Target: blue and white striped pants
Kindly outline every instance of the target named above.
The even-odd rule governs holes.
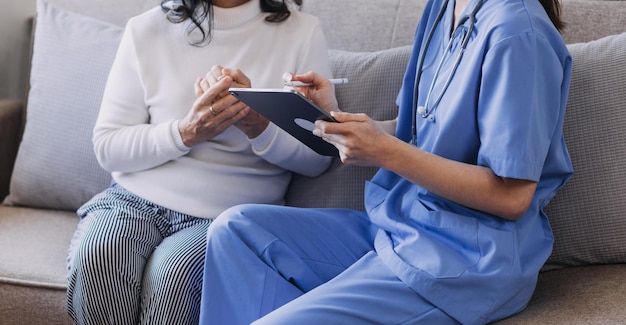
[[[69,251],[68,298],[68,312],[76,324],[198,324],[207,228],[213,220],[193,217],[169,210],[136,196],[118,185],[114,185],[92,199],[77,211],[82,220]]]

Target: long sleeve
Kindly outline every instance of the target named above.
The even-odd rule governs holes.
[[[319,155],[281,129],[272,124],[257,138],[251,139],[233,125],[209,141],[202,142],[190,148],[184,145],[176,125],[190,110],[195,100],[194,83],[197,78],[205,75],[214,65],[240,69],[250,78],[253,87],[266,88],[282,87],[282,75],[287,72],[301,73],[312,70],[331,77],[324,37],[318,18],[295,11],[285,22],[269,23],[264,20],[266,13],[261,12],[258,0],[253,0],[234,8],[215,8],[211,42],[205,46],[191,46],[187,34],[187,23],[173,24],[167,21],[159,6],[129,20],[107,83],[93,138],[95,153],[101,165],[112,173],[114,181],[130,191],[152,202],[173,210],[204,218],[213,218],[225,209],[237,204],[248,203],[282,204],[293,171],[314,177],[324,171],[330,163],[331,158]]]
[[[288,170],[312,177],[317,176],[326,170],[330,164],[332,158],[327,156],[322,156],[316,153],[283,130],[270,123],[271,127],[259,137],[251,142],[255,153],[263,157],[268,161],[284,168]],[[327,57],[328,49],[327,51],[326,40],[320,25],[319,21],[309,35],[303,36],[307,40],[301,54],[297,58],[299,66],[292,72],[300,74],[310,71],[314,71],[328,78],[332,77],[330,66]],[[290,152],[286,156],[285,152]]]
[[[179,134],[175,120],[170,120],[155,124],[151,124],[149,108],[145,101],[145,90],[141,79],[138,60],[130,30],[127,29],[119,47],[115,61],[111,69],[103,100],[96,125],[94,129],[94,149],[99,162],[107,171],[130,172],[151,168],[180,157],[188,153],[189,149],[185,147]]]

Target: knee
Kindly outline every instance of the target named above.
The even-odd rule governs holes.
[[[119,255],[122,249],[119,242],[111,236],[102,233],[90,232],[85,232],[71,245],[70,249],[71,259],[68,259],[70,271],[83,270],[94,270],[107,265],[110,265],[112,261],[117,260],[116,255]]]
[[[189,245],[184,249],[178,249],[182,246],[175,246],[176,250],[171,250],[172,247],[157,247],[145,267],[143,276],[142,289],[142,299],[143,309],[150,310],[163,307],[167,308],[178,305],[185,302],[199,302],[202,283],[204,259],[204,249],[203,245],[199,245],[199,249],[193,245]]]
[[[147,264],[144,270],[142,287],[143,295],[158,296],[164,297],[168,296],[180,298],[184,294],[188,294],[191,292],[198,292],[201,290],[202,274],[202,264],[200,264],[200,268],[164,260],[158,260]],[[154,296],[152,299],[156,299]]]
[[[150,258],[144,270],[144,286],[149,286],[155,288],[164,288],[166,292],[171,286],[192,286],[201,280],[204,261],[204,253],[195,253],[196,249],[189,250],[182,250],[176,253],[174,252],[163,253],[157,248]]]
[[[239,254],[249,250],[262,245],[268,241],[266,233],[255,220],[259,217],[258,209],[263,206],[252,204],[245,204],[232,207],[226,210],[218,216],[208,228],[206,242],[206,254],[207,264],[210,264],[212,260],[218,261],[216,263],[225,258],[233,258],[234,255]],[[255,215],[255,219],[250,217]]]
[[[244,227],[250,224],[250,220],[246,216],[257,207],[255,204],[241,204],[229,208],[221,213],[213,222],[208,229],[208,240],[219,240],[220,237],[225,236],[229,237]]]

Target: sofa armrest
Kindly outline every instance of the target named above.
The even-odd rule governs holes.
[[[0,99],[0,203],[8,193],[10,180],[21,136],[23,113],[23,102],[16,100],[6,100]]]

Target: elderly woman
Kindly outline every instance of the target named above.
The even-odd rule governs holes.
[[[109,77],[93,139],[96,154],[101,166],[112,173],[114,184],[81,207],[78,212],[81,218],[69,256],[68,310],[77,324],[194,324],[198,322],[201,286],[207,228],[222,211],[235,204],[246,203],[281,204],[292,172],[316,176],[328,167],[331,158],[319,155],[227,93],[228,87],[279,87],[283,85],[282,75],[288,71],[321,71],[324,76],[331,77],[325,39],[318,20],[297,10],[295,5],[273,0],[185,0],[177,2],[170,1],[129,20]]]

